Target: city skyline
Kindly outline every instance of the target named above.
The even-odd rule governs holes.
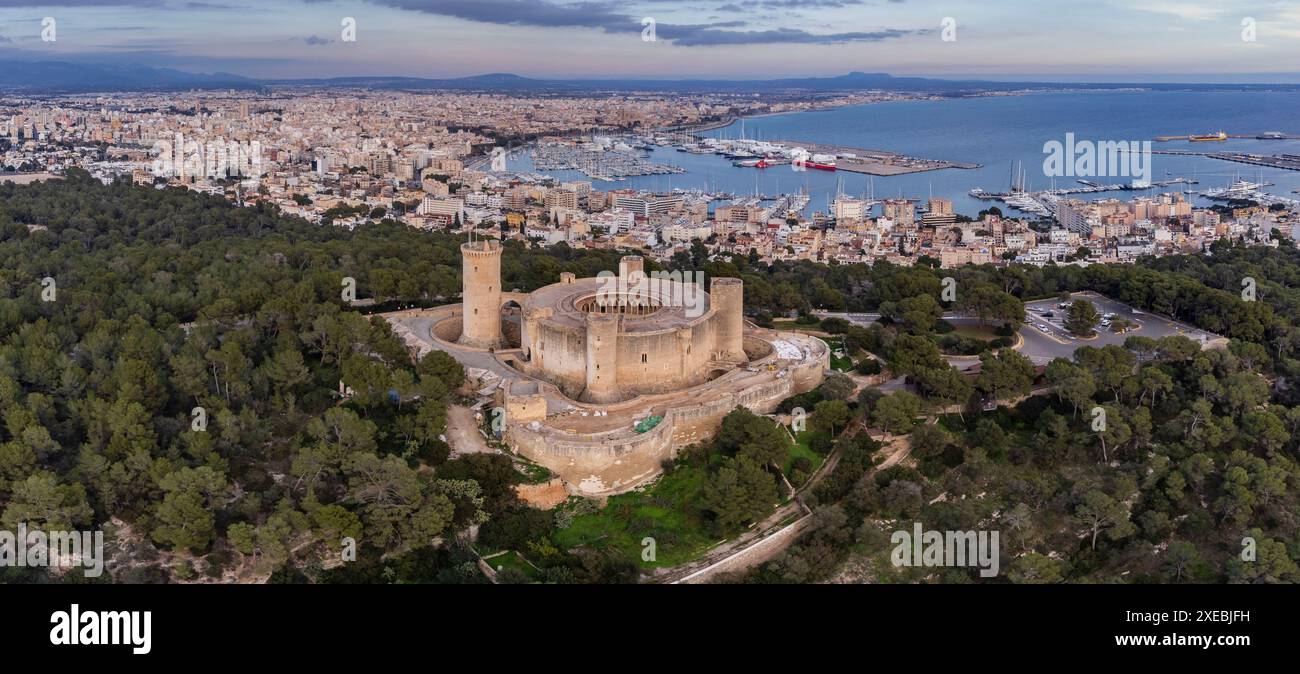
[[[1278,1],[1219,2],[1113,1],[1086,5],[1050,0],[1051,9],[1028,17],[1011,2],[908,2],[889,0],[642,0],[635,2],[544,0],[373,0],[366,2],[295,0],[264,8],[235,2],[178,2],[163,0],[0,0],[0,58],[164,67],[193,72],[225,72],[253,78],[309,78],[353,76],[463,77],[495,71],[542,78],[732,79],[836,75],[853,70],[958,79],[1136,82],[1298,82],[1300,71],[1300,8]],[[55,18],[58,38],[49,41],[44,18]]]

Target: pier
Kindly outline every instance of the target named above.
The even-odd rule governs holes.
[[[810,153],[833,155],[837,157],[836,170],[879,176],[895,176],[950,168],[965,169],[973,169],[982,168],[981,164],[919,158],[883,150],[870,149],[787,140],[772,141],[787,147],[801,147]]]
[[[1300,135],[1277,132],[1262,132],[1250,134],[1232,133],[1225,134],[1224,139],[1288,140],[1300,139]],[[1172,142],[1176,141],[1197,142],[1219,142],[1215,140],[1204,140],[1192,141],[1196,136],[1194,133],[1189,135],[1158,135],[1152,139],[1156,142]]]
[[[1259,166],[1284,170],[1300,171],[1300,155],[1285,154],[1273,155],[1259,155],[1250,153],[1230,152],[1207,152],[1187,150],[1153,150],[1151,154],[1157,154],[1181,156],[1199,156],[1226,161]]]

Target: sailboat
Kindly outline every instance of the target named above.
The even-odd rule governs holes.
[[[1193,195],[1197,194],[1197,190],[1193,189],[1183,189],[1183,194],[1189,195]],[[1194,176],[1192,184],[1198,184],[1199,180],[1197,176],[1197,172],[1194,166]]]

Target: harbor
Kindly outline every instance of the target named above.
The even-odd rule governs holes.
[[[685,171],[595,181],[595,189],[634,189],[667,194],[681,187],[734,198],[777,197],[806,190],[811,198],[803,214],[810,218],[841,192],[862,199],[910,199],[922,204],[928,194],[952,199],[954,211],[972,216],[990,205],[990,199],[973,196],[972,187],[1009,196],[1006,167],[1018,163],[1034,168],[1025,175],[1025,193],[1065,188],[1081,199],[1122,197],[1148,190],[1178,191],[1202,208],[1213,200],[1200,192],[1229,185],[1240,176],[1261,183],[1257,171],[1275,185],[1266,192],[1299,199],[1300,171],[1284,153],[1300,156],[1300,142],[1292,139],[1291,120],[1281,115],[1245,124],[1213,102],[1223,96],[1172,92],[1144,95],[1140,109],[1200,110],[1207,99],[1215,113],[1189,113],[1175,120],[1128,114],[1107,127],[1087,128],[1085,122],[1107,116],[1111,99],[1092,101],[1069,95],[1048,94],[1025,97],[1018,105],[1032,104],[1032,114],[1008,124],[1008,101],[994,98],[963,101],[957,106],[936,102],[862,106],[820,112],[745,118],[715,130],[649,129],[607,134],[641,160]],[[1092,138],[1152,138],[1181,128],[1214,136],[1221,127],[1229,139],[1223,142],[1153,144],[1152,185],[1132,184],[1133,177],[1091,178],[1097,186],[1076,183],[1074,177],[1052,179],[1036,169],[1043,160],[1043,139],[1059,137],[1064,124],[1083,130]],[[983,164],[970,170],[915,170],[938,165],[908,167],[892,176],[849,171],[854,162],[835,153],[867,156],[869,148],[882,148],[896,156]],[[1050,212],[1050,206],[1017,195],[1014,200],[1034,213]],[[565,180],[590,179],[575,170],[545,171]],[[526,151],[512,165],[525,172],[536,170]],[[796,146],[807,152],[807,160],[799,166],[791,156]],[[1178,176],[1194,179],[1180,185],[1163,182]],[[1239,131],[1281,129],[1280,135]]]
[[[815,143],[796,140],[762,140],[742,137],[737,139],[719,138],[677,132],[636,137],[628,141],[638,145],[648,144],[690,154],[711,154],[724,156],[732,161],[735,167],[764,169],[779,166],[792,166],[797,170],[844,171],[875,176],[889,177],[945,169],[979,169],[981,164],[915,157],[884,150]]]

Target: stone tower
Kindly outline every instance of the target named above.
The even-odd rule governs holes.
[[[633,280],[635,274],[645,275],[643,256],[635,255],[625,255],[620,258],[620,276]]]
[[[710,304],[718,317],[715,347],[720,360],[732,362],[747,362],[747,357],[743,348],[744,319],[743,314],[743,280],[738,278],[716,277],[711,279],[709,294]]]
[[[645,307],[650,305],[650,288],[646,280],[643,257],[637,255],[624,255],[619,262],[620,290],[623,294],[617,298],[617,303],[631,307]]]
[[[618,337],[622,315],[615,313],[599,313],[593,312],[586,315],[586,386],[582,397],[584,401],[598,403],[619,401],[620,397],[617,375],[618,363]]]
[[[480,241],[468,242],[461,245],[463,264],[463,308],[461,344],[478,348],[494,348],[502,345],[501,320],[501,244],[495,240],[486,239]]]

